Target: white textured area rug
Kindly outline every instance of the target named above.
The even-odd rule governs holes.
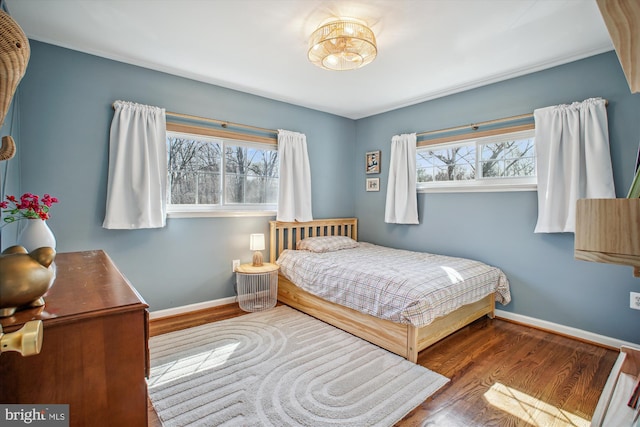
[[[262,426],[392,426],[450,380],[444,377],[336,328],[286,306],[280,306],[270,310],[251,314],[150,338],[151,374],[148,383],[150,398],[164,426],[202,425]]]

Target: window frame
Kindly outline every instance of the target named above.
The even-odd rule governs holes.
[[[173,124],[167,123],[167,139],[173,135],[184,136],[200,140],[219,143],[221,147],[221,194],[222,204],[200,204],[196,205],[188,204],[170,204],[171,190],[171,183],[168,181],[167,202],[167,218],[234,217],[249,217],[272,216],[276,215],[277,209],[277,202],[272,204],[224,204],[226,177],[226,147],[229,145],[260,149],[277,151],[277,140],[273,138],[258,137],[251,135],[245,135],[228,131],[222,131],[194,126]],[[168,176],[170,171],[166,170]]]
[[[494,178],[476,178],[472,180],[458,181],[442,181],[418,182],[416,177],[416,189],[418,193],[444,193],[467,192],[497,192],[520,191],[537,191],[537,175],[526,177]],[[532,125],[526,128],[508,128],[487,132],[483,135],[464,134],[456,137],[441,138],[431,141],[425,141],[418,143],[416,157],[419,151],[442,149],[464,145],[474,144],[476,149],[475,164],[476,172],[481,162],[480,156],[483,145],[517,139],[535,138],[535,129]],[[534,169],[537,161],[535,153],[535,141],[534,144]]]

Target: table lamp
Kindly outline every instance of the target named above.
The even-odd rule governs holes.
[[[259,251],[265,250],[265,241],[264,234],[250,234],[250,250],[254,251],[253,258],[253,266],[263,266],[263,254]]]

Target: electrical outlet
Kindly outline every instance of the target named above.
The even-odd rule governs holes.
[[[233,260],[232,263],[232,268],[233,272],[235,272],[238,266],[239,268],[240,264],[240,260]],[[639,296],[640,298],[640,294],[638,294]],[[640,309],[640,306],[639,307]]]
[[[640,310],[640,293],[636,292],[630,292],[630,308],[638,310]]]

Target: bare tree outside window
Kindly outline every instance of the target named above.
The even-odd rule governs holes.
[[[482,156],[481,160],[482,170],[482,177],[507,177],[530,176],[535,175],[534,141],[532,137],[527,139],[488,144],[482,145]]]
[[[225,152],[226,166],[226,201],[230,204],[254,204],[277,203],[278,163],[277,151],[271,150],[265,150],[241,146],[232,146],[228,145]]]
[[[271,205],[277,204],[278,184],[279,175],[277,148],[273,146],[235,142],[226,140],[209,138],[197,138],[192,135],[173,133],[168,134],[170,196],[168,204],[179,205],[215,205],[222,208],[226,206]]]
[[[221,176],[221,145],[210,141],[202,141],[188,138],[168,137],[169,162],[170,204],[220,204],[220,192],[219,187]]]
[[[443,181],[458,181],[475,179],[475,146],[462,146],[460,147],[450,148],[435,150],[418,151],[418,182]]]
[[[528,178],[528,182],[535,183],[536,166],[535,159],[535,142],[532,130],[508,133],[476,140],[461,141],[457,143],[449,143],[441,145],[431,145],[418,148],[416,158],[418,188],[427,188],[445,185],[472,185],[478,189],[481,181],[491,180],[492,185],[503,185],[495,183],[501,182],[515,184],[514,179]]]

